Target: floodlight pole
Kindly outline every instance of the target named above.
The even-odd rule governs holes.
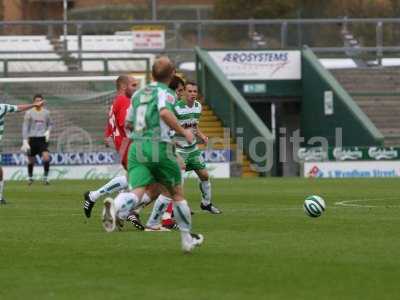
[[[64,23],[63,27],[64,43],[64,52],[68,51],[67,50],[67,37],[68,33],[67,20],[68,0],[63,0],[63,19]]]
[[[152,7],[152,20],[157,20],[157,0],[151,0],[152,2],[151,1],[152,5],[151,3]]]

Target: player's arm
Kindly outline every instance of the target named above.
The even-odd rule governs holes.
[[[30,146],[28,142],[28,134],[30,126],[31,120],[30,113],[28,112],[26,112],[24,116],[24,118],[22,128],[22,135],[23,139],[22,143],[21,150],[22,151],[27,153],[30,149]]]
[[[45,138],[46,142],[49,142],[51,130],[53,125],[52,122],[52,120],[50,116],[50,112],[48,111],[46,122],[46,126],[47,130],[45,132]]]
[[[122,100],[118,100],[120,101],[117,101],[116,105],[114,105],[113,113],[115,117],[115,119],[118,128],[123,128],[124,126],[127,114],[126,103],[125,106],[122,102]]]
[[[208,137],[202,132],[198,126],[199,125],[196,125],[195,132],[196,132],[196,136],[200,138],[204,143],[205,144],[209,143],[208,142]]]
[[[128,132],[126,133],[134,131],[133,130],[133,111],[132,104],[128,109],[126,114],[125,123],[125,128]]]
[[[113,128],[112,124],[113,120],[113,105],[112,105],[109,110],[107,122],[104,133],[104,144],[106,147],[110,147],[111,143],[110,139],[111,139],[113,132]]]
[[[165,107],[160,110],[160,117],[168,126],[169,127],[177,133],[185,137],[188,142],[192,143],[194,139],[194,137],[193,133],[189,130],[184,129],[179,123],[176,117],[171,111],[166,108],[168,107]]]
[[[35,102],[37,103],[29,104],[21,104],[16,106],[17,108],[17,112],[25,111],[30,109],[34,107],[39,107],[45,104],[45,101],[43,100],[39,101]]]

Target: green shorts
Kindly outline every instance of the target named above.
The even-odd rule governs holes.
[[[201,150],[198,149],[191,152],[187,152],[181,151],[178,148],[177,151],[178,155],[182,158],[185,164],[186,168],[185,170],[188,171],[197,170],[201,170],[206,168],[206,165],[202,156],[201,155]]]
[[[130,188],[133,189],[140,187],[144,187],[153,183],[160,183],[168,188],[170,188],[181,184],[181,174],[172,145],[162,142],[142,141],[144,142],[133,142],[130,147],[128,157],[128,180]]]

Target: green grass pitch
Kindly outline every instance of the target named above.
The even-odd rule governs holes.
[[[187,182],[186,193],[195,213],[193,217],[194,231],[205,234],[205,244],[190,255],[181,254],[179,232],[159,233],[138,232],[128,223],[122,232],[104,233],[100,221],[101,203],[97,204],[89,221],[85,220],[82,210],[82,194],[85,190],[99,186],[101,181],[70,181],[54,182],[49,187],[36,183],[29,188],[25,183],[6,182],[5,196],[10,203],[0,207],[0,299],[176,299],[398,299],[400,292],[399,278],[400,272],[400,181],[395,179],[330,180],[280,179],[213,180],[213,195],[216,203],[223,211],[222,215],[210,215],[199,210],[199,194],[194,180]],[[320,194],[327,202],[327,213],[318,219],[307,217],[302,210],[303,199],[310,194]]]

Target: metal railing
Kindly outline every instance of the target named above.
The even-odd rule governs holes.
[[[110,75],[110,62],[115,61],[137,61],[145,63],[145,69],[141,70],[136,70],[136,72],[144,73],[146,77],[146,82],[150,81],[150,58],[73,58],[82,68],[82,63],[88,61],[92,61],[90,62],[97,61],[102,62],[103,69],[102,71],[103,75]],[[4,66],[2,72],[3,77],[8,77],[10,72],[9,64],[15,62],[64,62],[63,58],[19,58],[1,59],[0,57],[0,65]]]
[[[163,25],[166,33],[166,49],[161,52],[170,53],[187,53],[194,57],[194,47],[218,49],[299,49],[304,45],[308,45],[314,52],[343,54],[347,56],[365,53],[373,55],[380,59],[387,53],[395,54],[400,51],[400,18],[390,18],[380,19],[376,18],[358,19],[344,17],[331,19],[316,19],[236,20],[170,20],[156,21],[152,20],[130,21],[39,21],[16,21],[0,22],[0,34],[39,34],[46,35],[51,39],[56,39],[64,34],[63,28],[67,28],[66,32],[70,35],[77,35],[79,42],[83,35],[113,34],[118,31],[130,31],[134,25]],[[346,40],[346,36],[352,36],[357,43],[349,45]],[[78,53],[89,53],[82,49],[82,41],[78,43]],[[64,51],[68,53],[67,41],[64,37]],[[145,49],[145,53],[160,52],[160,50],[149,51]]]

